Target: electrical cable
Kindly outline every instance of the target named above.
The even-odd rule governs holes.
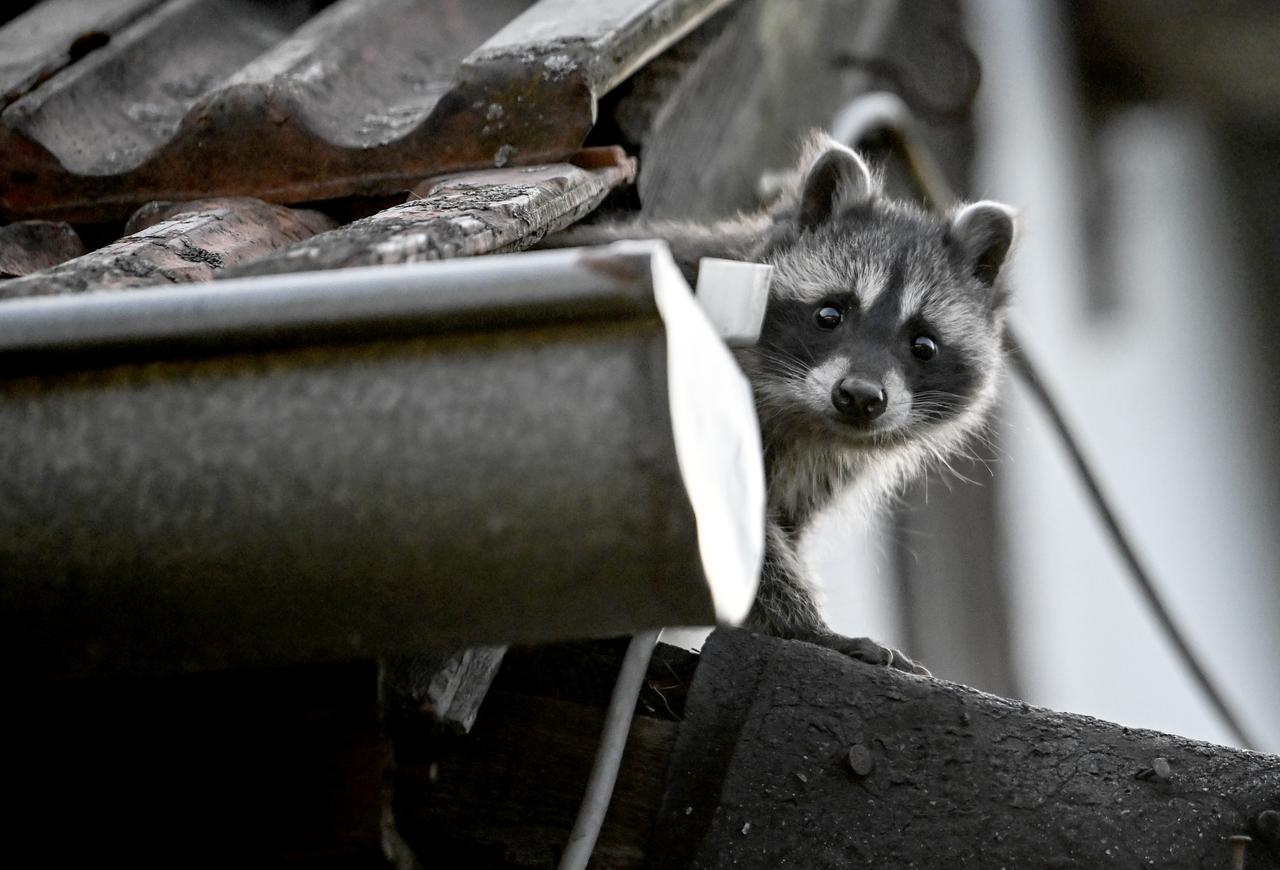
[[[1055,431],[1114,546],[1162,628],[1205,695],[1242,748],[1256,750],[1257,744],[1249,735],[1214,684],[1186,638],[1174,622],[1156,587],[1151,575],[1130,541],[1130,537],[1120,522],[1052,393],[1011,328],[1006,329],[1005,352],[1025,386],[1037,401]]]
[[[1119,520],[1054,397],[1010,326],[1006,328],[1005,350],[1017,374],[1038,403],[1067,454],[1088,497],[1129,574],[1197,684],[1242,748],[1254,750],[1258,747],[1213,682],[1181,630],[1176,626],[1151,576]],[[893,93],[871,93],[852,101],[835,117],[832,133],[843,143],[855,145],[875,133],[889,134],[890,144],[902,157],[917,188],[935,209],[952,204],[956,198],[922,137],[910,109]]]
[[[610,802],[637,701],[660,630],[640,632],[633,636],[624,655],[606,714],[601,736],[582,802],[559,865],[559,870],[584,870],[590,860]]]

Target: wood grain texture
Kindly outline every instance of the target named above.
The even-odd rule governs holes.
[[[395,709],[396,715],[411,719],[422,717],[451,732],[464,733],[470,730],[506,651],[506,646],[470,647],[456,652],[427,653],[411,656],[392,657],[383,661],[380,678],[382,702],[389,709]]]
[[[496,169],[431,178],[414,188],[413,199],[223,273],[222,277],[237,277],[382,264],[414,262],[525,250],[549,233],[565,228],[595,208],[612,189],[635,178],[635,162],[618,151],[613,162],[592,170],[565,163],[519,168]]]
[[[497,690],[492,691],[475,726],[465,738],[416,742],[407,737],[397,740],[392,811],[396,835],[423,866],[554,868],[580,804],[603,721],[602,708]],[[643,868],[676,729],[674,723],[641,717],[633,723],[617,784],[592,867]]]

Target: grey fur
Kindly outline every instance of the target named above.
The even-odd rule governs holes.
[[[869,640],[836,636],[825,624],[797,546],[804,529],[837,497],[852,490],[860,507],[871,511],[931,463],[943,463],[984,425],[1002,366],[1001,343],[1007,298],[996,277],[1014,238],[1013,211],[989,201],[960,207],[943,217],[883,196],[878,179],[854,152],[826,137],[813,136],[787,193],[768,211],[715,224],[639,223],[578,227],[549,241],[553,246],[593,244],[624,238],[666,239],[691,284],[703,255],[770,263],[776,268],[760,344],[739,352],[739,360],[753,386],[764,444],[768,498],[765,565],[749,625],[774,635],[820,642],[864,660],[921,672],[910,660]],[[833,406],[835,391],[852,377],[881,386],[885,409],[872,420],[851,421]],[[912,348],[922,335],[934,341],[938,358],[921,361]],[[815,326],[815,312],[840,310],[837,327]]]

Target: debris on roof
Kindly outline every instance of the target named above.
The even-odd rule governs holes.
[[[634,179],[636,162],[616,147],[584,150],[573,159],[593,169],[567,163],[456,174],[426,180],[410,194],[416,198],[336,229],[334,220],[317,211],[272,205],[253,198],[216,198],[185,203],[152,202],[134,214],[127,227],[131,234],[96,251],[17,280],[0,283],[0,299],[201,281],[211,278],[269,274],[431,260],[526,249],[547,234],[565,228],[595,208],[612,189]]]
[[[43,43],[0,67],[10,97],[0,117],[0,218],[56,217],[79,222],[117,221],[148,200],[247,195],[282,204],[403,190],[428,176],[457,170],[554,162],[578,149],[595,120],[596,98],[729,0],[609,0],[569,9],[565,0],[494,0],[465,4],[403,0],[340,0],[311,15],[312,3],[251,3],[244,0],[178,0],[161,4],[119,3],[115,16],[84,11],[92,5],[49,0],[0,29],[0,46],[29,38]],[[96,22],[93,39],[72,38],[85,30],[64,26],[66,16]],[[43,19],[64,24],[36,40]]]
[[[33,274],[0,283],[0,299],[108,290],[209,280],[222,269],[261,257],[266,253],[333,228],[336,222],[319,212],[273,205],[251,198],[223,198],[176,204],[158,203],[149,207],[131,224],[143,226],[138,231],[104,247]]]

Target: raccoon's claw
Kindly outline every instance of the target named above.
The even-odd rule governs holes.
[[[902,671],[913,674],[923,676],[933,676],[927,668],[911,659],[895,648],[890,648],[889,650],[892,656],[889,666]]]
[[[854,638],[833,634],[814,637],[811,641],[867,664],[889,667],[908,673],[925,676],[932,676],[924,666],[916,663],[900,651],[894,648],[887,647],[869,638],[862,637]]]
[[[867,664],[879,666],[891,666],[895,658],[894,651],[869,638],[862,637],[853,638],[835,635],[827,637],[823,637],[820,641],[822,645]]]

